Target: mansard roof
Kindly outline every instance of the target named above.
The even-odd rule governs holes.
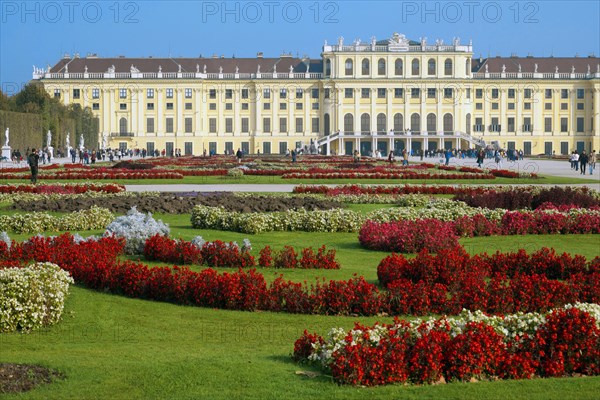
[[[160,69],[162,73],[190,72],[188,73],[203,72],[206,65],[206,73],[236,73],[236,67],[238,73],[257,73],[259,66],[262,73],[271,73],[276,71],[282,73],[289,73],[291,65],[296,73],[306,72],[309,64],[309,72],[323,72],[322,59],[303,59],[283,56],[278,58],[263,58],[259,57],[253,58],[129,58],[125,57],[107,58],[92,57],[82,58],[63,58],[54,65],[49,72],[54,73],[62,73],[66,72],[73,73],[105,73],[114,67],[114,73],[129,72],[134,68],[143,73],[148,72],[156,72]]]
[[[472,64],[473,69],[472,72],[488,73],[516,73],[520,72],[525,73],[531,73],[535,72],[542,73],[556,73],[558,68],[558,73],[570,73],[574,70],[575,73],[587,73],[589,68],[591,74],[596,73],[600,63],[600,58],[594,56],[586,57],[531,57],[496,57],[479,60],[474,58]],[[521,69],[519,72],[519,65]]]

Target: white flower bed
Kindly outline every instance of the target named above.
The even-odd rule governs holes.
[[[125,254],[142,254],[144,250],[144,246],[147,239],[157,234],[168,236],[170,231],[168,225],[159,220],[158,221],[153,218],[151,213],[145,214],[138,212],[134,206],[126,215],[117,218],[107,226],[104,236],[109,236],[113,235],[125,238],[126,242],[125,249]]]
[[[112,213],[107,209],[94,206],[87,210],[82,210],[57,217],[44,212],[35,212],[24,214],[4,215],[0,216],[0,226],[8,231],[19,233],[33,233],[47,231],[68,231],[101,229],[107,226],[114,217]]]
[[[192,211],[191,220],[193,228],[227,230],[253,234],[272,231],[344,232],[358,232],[365,221],[388,222],[401,220],[436,219],[443,221],[453,221],[461,217],[480,214],[490,220],[497,221],[501,220],[507,210],[470,207],[463,202],[446,199],[431,198],[421,195],[407,195],[406,203],[414,206],[386,208],[373,211],[365,215],[350,210],[338,209],[323,211],[307,211],[303,209],[295,211],[264,213],[248,213],[230,212],[221,207],[196,206]],[[578,214],[599,214],[600,211],[581,209],[573,209],[563,213],[568,216],[574,216]],[[536,213],[562,213],[556,210],[543,210]],[[520,211],[524,213],[534,213],[533,211]]]
[[[284,212],[260,213],[250,213],[230,212],[221,207],[196,206],[192,211],[191,220],[193,227],[200,229],[204,228],[211,229],[228,230],[252,234],[273,231],[344,232],[357,232],[365,220],[364,216],[352,211],[339,209],[324,211],[291,210]]]
[[[473,216],[480,213],[490,220],[500,220],[507,210],[503,209],[496,209],[492,210],[484,208],[474,207],[470,207],[464,202],[447,199],[435,199],[431,198],[424,205],[418,208],[414,207],[399,207],[376,210],[368,214],[368,219],[380,222],[388,222],[402,220],[408,220],[427,219],[432,218],[444,221],[452,221],[460,217],[467,216]]]
[[[53,263],[37,263],[24,268],[14,268],[0,269],[0,332],[10,332],[17,331],[28,332],[44,326],[53,324],[59,321],[63,311],[65,299],[68,293],[69,284],[75,283],[69,274]]]
[[[134,197],[145,196],[154,197],[159,196],[159,192],[143,192],[139,193],[135,192],[127,192],[123,191],[115,193],[98,192],[88,191],[89,192],[74,194],[62,194],[54,193],[50,194],[42,193],[20,193],[0,194],[0,201],[11,203],[19,201],[34,201],[53,200],[58,201],[66,199],[70,199],[93,198],[97,200],[101,200],[106,198],[123,197]]]
[[[519,313],[503,316],[489,316],[480,311],[473,312],[466,310],[455,316],[441,318],[442,323],[447,322],[450,328],[449,336],[454,337],[460,334],[469,322],[483,322],[491,326],[508,341],[514,340],[517,336],[521,337],[525,334],[532,336],[546,321],[546,316],[557,310],[575,308],[589,313],[596,320],[596,324],[600,329],[600,305],[591,303],[577,303],[573,305],[569,304],[545,314],[537,313]],[[318,343],[313,344],[314,352],[309,356],[309,360],[321,363],[324,367],[328,367],[332,358],[332,354],[346,345],[345,338],[349,332],[353,336],[353,344],[362,340],[361,336],[363,331],[354,329],[347,332],[342,328],[332,328],[325,337],[325,341],[322,345]],[[375,325],[368,330],[370,345],[377,346],[382,338],[387,337],[391,334],[407,332],[403,325],[394,325],[391,330],[381,325]],[[418,337],[422,334],[416,329],[423,323],[426,324],[431,331],[441,319],[431,318],[427,319],[417,318],[408,322],[408,330],[412,336]]]

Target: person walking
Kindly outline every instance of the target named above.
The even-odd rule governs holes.
[[[32,149],[30,154],[28,155],[27,160],[28,163],[30,167],[31,173],[31,181],[32,185],[37,183],[37,179],[39,162],[39,155],[36,151],[36,149]]]
[[[589,171],[590,175],[593,175],[593,172],[596,166],[596,161],[597,155],[595,150],[593,150],[590,155],[589,158]]]
[[[580,166],[580,174],[585,175],[587,169],[587,165],[589,160],[589,158],[585,150],[583,150],[579,158]]]
[[[494,159],[497,165],[497,168],[498,170],[502,168],[502,156],[501,154],[497,149],[494,156]]]
[[[483,149],[482,149],[478,152],[476,161],[477,163],[479,168],[482,168],[482,165],[484,161],[485,154]]]
[[[569,159],[571,167],[571,169],[574,169],[575,168],[574,159],[574,151],[570,154]]]
[[[390,151],[388,157],[388,161],[391,165],[394,161],[394,152],[392,151]]]
[[[580,156],[577,151],[575,151],[573,157],[574,167],[575,171],[579,171],[579,162]]]
[[[241,163],[243,157],[243,153],[239,147],[236,153],[237,162],[240,163]]]
[[[451,149],[447,149],[444,154],[445,156],[445,165],[448,166],[450,161],[450,158],[453,156],[452,151]]]

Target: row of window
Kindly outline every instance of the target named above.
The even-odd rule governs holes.
[[[174,133],[174,118],[168,116],[165,120],[165,133]],[[193,133],[193,118],[187,116],[184,120],[184,133]],[[146,120],[146,131],[149,133],[155,133],[155,118],[149,116]],[[304,133],[304,118],[295,118],[295,133]],[[288,132],[288,119],[284,117],[279,119],[279,131],[283,133]],[[225,124],[224,129],[225,133],[233,133],[233,118],[225,118]],[[313,133],[319,133],[320,118],[316,117],[311,119],[311,127]],[[126,117],[122,117],[119,122],[120,133],[124,133],[128,132],[128,125]],[[271,118],[265,117],[263,120],[263,132],[267,133],[271,133]],[[217,118],[209,118],[209,133],[217,133]],[[249,133],[249,118],[241,118],[241,133]]]
[[[402,113],[396,113],[393,117],[393,125],[392,130],[398,132],[402,132],[408,129],[417,132],[421,132],[421,117],[419,113],[413,113],[410,118],[410,126],[405,128],[404,121],[404,117]],[[360,131],[363,133],[368,133],[372,131],[371,126],[371,116],[367,113],[362,113],[360,119]],[[387,132],[388,128],[387,123],[387,116],[383,113],[379,113],[376,118],[376,132]],[[351,112],[344,115],[343,123],[344,125],[344,132],[349,133],[354,133],[354,116]],[[453,132],[454,128],[454,118],[452,114],[448,113],[443,115],[443,132]],[[434,133],[437,132],[437,118],[435,114],[431,113],[426,116],[427,126],[427,131]]]
[[[499,117],[492,117],[491,122],[487,130],[491,132],[502,132],[502,125],[499,124]],[[550,133],[554,132],[553,117],[546,117],[544,120],[544,133]],[[522,132],[533,132],[533,126],[531,122],[531,117],[524,117],[523,119]],[[569,132],[569,118],[565,117],[560,117],[560,132],[565,133]],[[475,118],[475,124],[473,127],[474,132],[483,132],[486,130],[481,118]],[[576,133],[584,133],[584,117],[578,117],[575,119],[576,123]],[[515,117],[507,117],[507,132],[516,132]],[[591,120],[591,129],[593,129],[593,117]]]
[[[377,98],[385,99],[387,95],[387,88],[376,88]],[[411,98],[420,98],[421,94],[421,88],[410,88]],[[454,88],[444,88],[443,91],[444,98],[453,98],[454,94]],[[371,96],[372,89],[368,88],[361,88],[361,98],[370,98]],[[394,98],[404,98],[404,88],[394,88]],[[428,88],[426,92],[427,94],[427,98],[436,98],[437,94],[437,88]],[[354,88],[346,88],[344,92],[344,98],[354,98]],[[470,98],[470,90],[468,90],[469,96],[466,98]]]
[[[354,62],[352,58],[347,58],[344,63],[344,74],[347,76],[354,76]],[[394,63],[394,75],[399,76],[404,76],[404,63],[402,59],[396,59]],[[437,72],[437,63],[435,59],[432,58],[427,61],[427,75],[435,76]],[[377,75],[381,76],[385,76],[387,72],[386,60],[382,58],[377,61]],[[370,65],[370,61],[368,58],[364,58],[361,62],[361,75],[368,76],[371,74]],[[444,62],[444,76],[453,76],[453,60],[448,58]],[[420,76],[420,60],[416,58],[411,61],[411,74],[414,76]],[[325,62],[325,75],[328,76],[331,74],[331,62],[328,58]],[[471,68],[471,64],[468,58],[465,63],[465,74],[469,75]]]
[[[526,102],[522,104],[524,110],[532,110],[532,102]],[[576,110],[585,110],[585,103],[579,101],[576,105]],[[560,110],[564,111],[568,110],[568,103],[560,103]],[[492,110],[499,110],[499,103],[495,102],[490,104]],[[507,110],[515,110],[515,104],[516,103],[512,102],[507,104]],[[483,110],[483,103],[479,102],[475,104],[475,110]],[[544,103],[544,110],[548,111],[552,109],[552,103]]]
[[[523,92],[525,99],[531,99],[533,94],[533,89],[529,88],[525,88]],[[302,99],[304,94],[304,90],[298,87],[295,91],[295,99]],[[499,88],[492,88],[490,94],[492,99],[499,99]],[[580,88],[576,90],[576,99],[584,99],[585,95],[585,90]],[[314,99],[319,99],[320,91],[317,87],[311,90],[311,97]],[[475,99],[482,99],[484,95],[484,89],[475,89]],[[288,97],[288,92],[287,88],[280,88],[279,93],[280,98],[284,99]],[[569,89],[561,89],[560,94],[561,99],[569,99]],[[508,89],[507,95],[509,99],[516,99],[516,89]],[[553,89],[544,89],[544,98],[551,99],[553,95]],[[73,91],[73,99],[81,99],[81,89],[75,88]],[[123,88],[119,90],[119,99],[127,99],[127,89]],[[263,96],[266,100],[271,98],[271,89],[266,87],[263,91]],[[209,99],[217,99],[217,89],[209,89]],[[225,99],[233,99],[233,89],[225,89]],[[92,98],[97,100],[100,96],[100,91],[97,87],[92,90]],[[416,97],[420,96],[420,88],[411,88],[411,97]],[[249,93],[248,89],[241,89],[241,99],[249,99]],[[427,91],[429,99],[435,97],[436,88],[428,88]],[[362,98],[369,97],[370,88],[361,88]],[[155,89],[147,89],[147,99],[153,99],[155,95]],[[378,98],[385,98],[385,88],[377,88]],[[352,98],[352,88],[345,88],[345,98]],[[403,88],[395,88],[395,97],[402,97]],[[192,89],[185,88],[185,98],[192,98]],[[173,89],[166,89],[166,98],[173,98]],[[56,88],[54,93],[55,97],[60,97],[61,90]],[[329,89],[325,89],[324,98],[330,98]],[[444,89],[445,97],[447,97],[447,93],[451,93],[452,89]],[[470,98],[470,89],[467,89],[467,98]]]
[[[393,130],[399,132],[409,129],[415,132],[421,132],[421,117],[419,113],[412,113],[410,120],[410,127],[405,129],[403,113],[396,113],[393,117]],[[426,130],[432,134],[438,131],[436,114],[430,112],[426,117]],[[360,118],[360,132],[365,133],[371,133],[371,118],[369,113],[363,113]],[[454,119],[452,114],[447,113],[443,115],[443,132],[454,132]],[[383,112],[376,116],[376,124],[377,132],[387,132],[387,117]],[[354,133],[354,115],[348,112],[344,117],[344,132]],[[502,132],[502,126],[498,117],[491,117],[491,123],[486,129],[490,132]],[[477,117],[473,126],[473,132],[485,132],[486,128],[483,122],[483,118]],[[522,132],[533,132],[533,127],[530,117],[523,117]],[[165,120],[165,133],[174,133],[174,118],[168,116]],[[184,133],[193,133],[193,118],[187,116],[184,120]],[[155,134],[155,121],[154,117],[147,117],[146,122],[146,132]],[[553,120],[550,116],[544,119],[544,133],[553,133]],[[295,133],[304,133],[304,118],[295,118]],[[279,120],[279,131],[283,133],[288,132],[288,118],[282,116]],[[569,131],[569,119],[563,116],[560,120],[560,132],[565,133]],[[507,117],[507,132],[516,132],[515,117]],[[233,118],[225,118],[224,133],[233,133]],[[119,122],[120,128],[120,133],[128,133],[128,118],[122,117]],[[318,133],[320,126],[320,119],[316,117],[311,119],[311,132]],[[576,120],[576,132],[584,133],[584,118],[579,116]],[[209,118],[209,133],[217,133],[217,118]],[[249,133],[249,118],[241,118],[241,133]],[[271,118],[265,117],[263,121],[263,132],[271,133]],[[471,128],[471,117],[468,113],[466,120],[468,134]],[[593,130],[593,117],[590,125]]]
[[[533,89],[529,88],[525,88],[523,92],[524,94],[524,98],[528,99],[532,98]],[[569,99],[569,89],[561,89],[560,94],[560,99]],[[494,88],[490,91],[492,99],[499,99],[499,88]],[[576,89],[576,99],[584,99],[585,90],[580,88],[581,89]],[[547,99],[551,99],[553,95],[553,89],[544,89],[544,97]],[[475,99],[482,99],[484,94],[483,89],[475,89]],[[509,99],[514,99],[516,95],[516,89],[508,89],[507,95]]]
[[[218,154],[223,150],[219,148],[218,142],[208,142],[208,151],[212,154]],[[172,156],[174,154],[175,146],[175,142],[166,142],[164,151],[166,155]],[[234,155],[234,142],[224,142],[224,148],[225,154]],[[184,155],[193,155],[193,142],[184,142]],[[262,143],[262,154],[272,154],[271,142],[267,141]],[[288,142],[279,141],[279,154],[287,154],[288,148]],[[242,141],[240,143],[242,151],[246,154],[250,154],[250,141]],[[146,142],[146,149],[148,154],[152,154],[156,151],[154,142]],[[122,151],[127,149],[128,142],[119,142],[119,147]],[[300,140],[299,142],[295,142],[295,148],[301,148],[303,144]]]

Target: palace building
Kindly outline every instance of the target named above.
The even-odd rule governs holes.
[[[395,32],[388,40],[345,43],[342,37],[334,44],[324,43],[320,59],[297,58],[284,54],[277,58],[264,58],[260,52],[255,58],[229,58],[214,56],[210,58],[102,58],[95,55],[66,57],[46,69],[34,68],[33,79],[42,83],[50,95],[61,99],[64,104],[76,103],[91,108],[99,123],[98,147],[164,149],[168,153],[180,148],[183,154],[234,153],[239,147],[246,153],[279,154],[293,148],[315,145],[322,154],[350,154],[357,149],[366,155],[377,149],[384,155],[391,150],[398,152],[405,148],[415,151],[486,146],[523,150],[526,155],[563,155],[575,150],[600,149],[600,59],[596,57],[512,57],[474,58],[472,44],[462,44],[455,38],[452,43],[413,41]]]

